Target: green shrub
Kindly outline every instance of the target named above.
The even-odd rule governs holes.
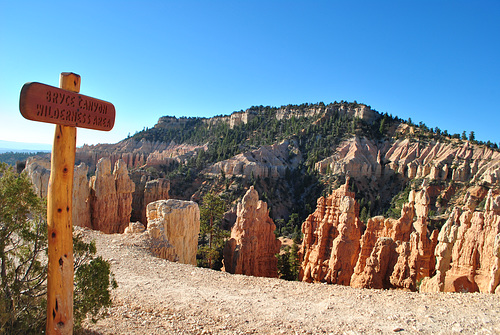
[[[25,174],[19,175],[5,164],[0,163],[0,305],[0,334],[39,334],[44,332],[46,316],[47,234],[44,202],[34,192],[31,183]],[[75,275],[74,302],[74,324],[78,327],[85,316],[90,315],[93,321],[105,315],[105,308],[111,305],[110,290],[116,287],[108,262],[99,257],[95,258],[95,243],[84,243],[77,236],[74,240]]]

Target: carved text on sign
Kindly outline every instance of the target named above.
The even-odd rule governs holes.
[[[31,120],[99,130],[110,130],[113,128],[116,114],[114,106],[108,102],[40,83],[26,83],[21,90],[20,108],[21,114],[26,118]]]

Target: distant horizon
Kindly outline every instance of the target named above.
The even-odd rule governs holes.
[[[314,105],[322,102],[325,105],[343,101],[349,103],[356,103],[365,105],[382,115],[385,113],[378,110],[368,103],[355,100],[352,101],[341,100],[337,101],[331,101],[327,102],[323,101],[311,102],[304,102],[297,104],[284,104],[275,106],[269,105],[253,105],[244,109],[236,110],[226,114],[220,114],[209,116],[168,115],[168,114],[158,116],[155,123],[151,125],[143,127],[143,129],[136,129],[128,132],[128,134],[122,138],[112,142],[106,142],[86,143],[85,141],[76,145],[79,148],[85,145],[110,144],[115,144],[128,138],[134,135],[135,133],[140,132],[147,128],[149,129],[155,126],[161,117],[173,117],[178,119],[183,118],[203,118],[208,119],[212,118],[229,116],[235,113],[245,112],[251,108],[261,106],[265,107],[278,108],[284,107],[290,105],[298,106],[302,104],[307,104]],[[0,153],[11,152],[50,152],[52,149],[52,143],[36,142],[10,141],[6,140],[0,140]],[[431,125],[422,120],[416,121],[411,115],[407,120],[398,115],[391,113],[386,113],[402,120],[402,122],[406,122],[411,119],[415,125],[422,123],[431,128],[439,127],[441,131],[447,131],[450,136],[454,134],[460,134],[463,132],[453,132],[441,125]],[[490,138],[478,138],[475,130],[464,130],[468,136],[471,131],[475,131],[476,140],[485,142],[497,143],[500,148],[500,141],[496,142]],[[77,140],[80,132],[95,132],[95,131],[82,128],[77,128]],[[53,127],[56,125],[44,123],[47,126]],[[49,140],[53,141],[53,137]]]
[[[52,145],[43,143],[36,143],[24,142],[12,141],[0,140],[0,153],[13,152],[25,153],[38,152],[50,152],[52,149]]]

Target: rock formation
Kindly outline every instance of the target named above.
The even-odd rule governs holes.
[[[89,171],[94,172],[98,161],[104,157],[109,158],[112,166],[119,160],[123,160],[129,169],[134,168],[153,166],[167,165],[174,161],[183,162],[195,155],[200,150],[206,150],[206,146],[197,146],[185,144],[166,143],[158,141],[152,142],[143,139],[139,141],[129,138],[115,144],[108,144],[86,145],[76,149],[76,153],[75,160],[76,164],[84,163],[89,167]]]
[[[299,279],[309,282],[323,282],[369,288],[399,288],[415,290],[418,281],[431,274],[434,269],[433,253],[437,240],[437,231],[428,237],[427,220],[429,200],[426,186],[419,193],[411,192],[409,203],[403,206],[400,220],[386,219],[380,216],[369,219],[365,230],[362,235],[363,226],[358,217],[358,206],[354,198],[354,193],[348,191],[348,178],[346,183],[326,198],[320,198],[315,212],[308,217],[302,226],[304,237],[301,252],[303,259]]]
[[[266,203],[259,200],[259,196],[256,190],[252,186],[246,193],[237,207],[237,219],[231,231],[231,238],[228,240],[224,249],[224,271],[235,274],[240,274],[265,277],[278,277],[277,266],[277,259],[274,254],[279,253],[281,242],[274,236],[275,225],[269,216]]]
[[[73,191],[72,200],[72,222],[74,226],[91,227],[90,216],[90,207],[89,198],[90,190],[87,178],[88,167],[83,163],[74,167]],[[50,174],[50,162],[33,158],[27,160],[25,171],[32,183],[35,191],[37,195],[43,198],[47,197]]]
[[[112,233],[123,232],[130,221],[130,217],[132,208],[132,194],[135,188],[134,184],[130,179],[124,162],[120,160],[115,164],[115,169],[111,173],[111,161],[107,158],[101,158],[97,164],[96,173],[90,180],[91,191],[90,196],[91,220],[92,228],[107,233]]]
[[[121,226],[120,231],[123,231],[124,227],[126,227],[130,221],[130,219],[132,208],[132,195],[135,189],[135,183],[130,179],[127,168],[125,164],[122,160],[118,160],[115,165],[114,169],[113,174],[115,180],[117,200],[118,204],[117,211],[117,223]]]
[[[287,168],[292,169],[296,167],[301,159],[301,155],[297,143],[290,141],[284,141],[281,143],[268,146],[263,146],[256,150],[239,154],[227,160],[222,161],[215,164],[206,169],[204,173],[212,175],[218,175],[223,171],[226,176],[250,177],[252,175],[256,178],[264,178],[268,177],[273,178],[283,177]],[[289,159],[292,155],[293,159]]]
[[[333,155],[317,163],[314,167],[321,173],[325,174],[328,167],[331,173],[344,173],[349,171],[350,176],[355,178],[374,175],[378,178],[383,171],[382,166],[386,165],[390,170],[403,175],[410,179],[419,178],[426,178],[430,180],[471,181],[493,185],[500,180],[500,152],[484,147],[475,146],[466,141],[462,143],[457,141],[441,142],[432,141],[428,143],[406,139],[392,141],[376,142],[368,139],[355,136],[349,140],[342,142],[336,149]]]
[[[373,176],[379,179],[382,173],[381,156],[380,149],[371,141],[364,138],[355,137],[351,140],[345,142],[340,146],[336,150],[335,154],[315,164],[315,168],[321,173],[326,174],[327,168],[331,174],[344,174],[348,172],[350,176],[355,178]]]
[[[87,177],[88,167],[83,163],[79,164],[81,165],[75,166],[74,171],[72,205],[72,222],[74,226],[78,226],[83,227],[92,228],[91,220],[90,203],[89,199],[90,195],[90,188],[89,183]]]
[[[133,196],[131,221],[139,221],[146,225],[147,223],[146,208],[149,203],[159,200],[168,200],[169,196],[170,184],[169,180],[162,178],[151,180],[149,176],[141,173],[141,171],[131,174],[136,186]]]
[[[310,282],[324,282],[336,284],[349,285],[359,253],[362,224],[358,217],[359,213],[359,207],[354,199],[354,193],[348,190],[348,179],[346,183],[326,198],[322,197],[318,198],[316,211],[309,216],[302,225],[302,231],[304,235],[300,253],[304,256],[299,276],[300,280]]]
[[[155,242],[154,252],[160,257],[174,261],[178,261],[182,263],[196,265],[196,257],[198,242],[198,237],[200,230],[200,213],[198,205],[195,202],[170,199],[168,200],[161,200],[150,203],[147,207],[147,216],[148,220],[147,231],[150,236]]]
[[[125,228],[124,233],[125,234],[133,234],[142,233],[146,230],[144,225],[140,222],[130,222],[128,227]]]
[[[158,257],[164,259],[175,262],[179,262],[179,258],[173,245],[167,240],[164,227],[162,222],[157,221],[150,223],[148,231],[141,222],[130,222],[128,227],[125,227],[124,234],[133,235],[137,235],[140,239],[145,240],[145,244],[152,253]]]
[[[500,195],[494,193],[490,190],[486,198],[484,212],[476,211],[474,202],[469,202],[461,208],[455,207],[452,213],[440,232],[438,238],[439,243],[436,248],[436,272],[435,276],[422,282],[421,291],[427,292],[432,291],[459,292],[478,292],[494,293],[500,281]]]
[[[43,198],[47,197],[49,179],[50,177],[50,161],[39,160],[34,157],[32,157],[27,160],[25,170],[24,170],[27,174],[33,185],[35,192],[38,196]]]

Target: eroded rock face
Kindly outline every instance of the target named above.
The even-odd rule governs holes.
[[[92,227],[91,223],[90,206],[89,198],[90,194],[90,190],[89,183],[87,177],[88,167],[83,163],[79,164],[81,165],[75,166],[74,171],[73,191],[72,202],[72,222],[74,226],[78,226],[90,228]]]
[[[32,157],[27,160],[25,170],[24,170],[27,174],[33,185],[35,191],[37,195],[43,198],[47,197],[49,179],[50,177],[50,162],[44,161],[40,161]]]
[[[120,233],[129,223],[132,210],[132,195],[135,189],[135,184],[130,178],[128,172],[126,164],[123,160],[118,160],[115,165],[114,169],[113,174],[115,181],[117,200],[117,222],[120,226]]]
[[[478,292],[494,293],[500,281],[500,200],[500,195],[494,195],[490,189],[486,200],[484,212],[474,211],[474,208],[466,206],[459,208],[455,207],[452,213],[439,234],[438,239],[439,243],[436,248],[436,272],[435,276],[423,282],[420,291],[471,292]]]
[[[224,266],[223,270],[230,273],[264,277],[278,277],[277,266],[277,259],[275,256],[279,251],[281,243],[274,235],[275,225],[269,216],[266,203],[259,200],[259,196],[256,190],[251,186],[237,207],[237,219],[231,231],[231,237],[226,244],[224,251]]]
[[[167,143],[159,141],[151,142],[144,139],[137,141],[132,138],[130,138],[114,144],[108,144],[86,145],[76,149],[75,162],[78,164],[83,162],[88,166],[91,172],[95,171],[97,163],[101,158],[106,157],[110,159],[112,167],[119,159],[123,160],[129,169],[134,168],[163,165],[167,165],[173,161],[181,162],[195,155],[200,149],[206,149],[206,146],[195,146],[183,144]],[[162,127],[161,118],[160,121],[155,127]]]
[[[279,144],[275,144],[267,146],[263,146],[256,150],[251,151],[239,154],[229,159],[214,164],[205,170],[204,173],[214,175],[218,175],[223,171],[226,176],[250,177],[252,175],[256,177],[264,178],[268,177],[273,178],[284,177],[287,168],[292,169],[297,166],[301,159],[301,154],[296,143],[288,140]],[[290,159],[291,155],[294,158]]]
[[[344,173],[348,171],[352,177],[374,176],[378,178],[383,170],[381,163],[397,173],[404,175],[410,179],[419,178],[426,178],[430,180],[472,181],[492,185],[500,180],[500,152],[488,148],[474,145],[468,142],[448,142],[444,143],[431,141],[427,143],[405,139],[392,142],[388,141],[377,143],[366,138],[354,137],[341,143],[336,149],[334,154],[317,163],[314,167],[321,173],[326,173],[327,168],[334,173]]]
[[[125,228],[124,234],[130,234],[143,233],[145,230],[145,226],[140,222],[130,222],[128,226],[128,227]]]
[[[107,158],[101,158],[97,164],[95,176],[92,177],[90,181],[91,193],[90,198],[92,228],[107,233],[114,233],[119,232],[119,225],[116,224],[117,218],[117,210],[118,204],[114,176],[112,175],[111,164],[110,160]]]
[[[161,178],[149,181],[145,184],[144,193],[144,203],[146,206],[150,203],[159,200],[168,200],[169,198],[170,183],[168,179]]]
[[[329,169],[330,173],[336,174],[349,172],[349,175],[355,178],[373,176],[380,178],[382,172],[381,157],[380,149],[371,141],[364,138],[355,137],[349,141],[345,141],[342,145],[338,147],[335,154],[315,164],[315,168],[323,174]]]
[[[147,225],[146,207],[150,203],[159,200],[169,200],[170,181],[163,178],[155,179],[151,179],[151,177],[139,171],[131,174],[136,186],[133,196],[131,221],[139,221],[145,225]]]
[[[198,237],[200,230],[200,213],[198,205],[195,202],[170,199],[168,200],[161,200],[150,203],[147,207],[147,216],[148,220],[147,231],[151,238],[156,241],[156,246],[153,248],[159,257],[187,264],[196,265],[196,257],[198,241]]]
[[[316,211],[308,217],[301,227],[304,235],[301,251],[303,258],[299,279],[308,282],[325,282],[335,284],[349,285],[359,253],[362,224],[358,217],[360,208],[354,199],[354,193],[348,191],[348,181],[326,198],[322,197],[318,199]]]
[[[109,158],[101,158],[97,164],[96,173],[90,180],[90,185],[91,189],[90,196],[91,220],[92,228],[107,233],[122,233],[130,221],[130,216],[132,208],[132,194],[135,188],[134,184],[129,178],[127,169],[124,162],[119,160],[115,165],[115,169],[111,173],[111,163]]]
[[[427,230],[427,219],[429,199],[426,188],[419,192],[410,194],[410,202],[403,206],[400,219],[386,219],[380,216],[369,219],[364,233],[361,234],[363,226],[358,217],[358,211],[353,192],[348,192],[348,180],[345,185],[336,190],[328,197],[319,199],[316,211],[307,218],[302,227],[304,237],[301,252],[303,259],[300,275],[301,280],[309,282],[323,282],[346,285],[363,288],[399,288],[415,290],[417,281],[431,274],[434,268],[433,253],[437,240],[437,231],[430,236]]]
[[[90,191],[89,185],[87,177],[88,167],[83,163],[74,167],[73,191],[72,196],[72,221],[73,225],[78,226],[91,228],[89,195]],[[29,178],[33,184],[34,189],[37,195],[43,198],[47,197],[50,174],[50,161],[40,160],[35,158],[31,158],[27,161],[25,170]]]

